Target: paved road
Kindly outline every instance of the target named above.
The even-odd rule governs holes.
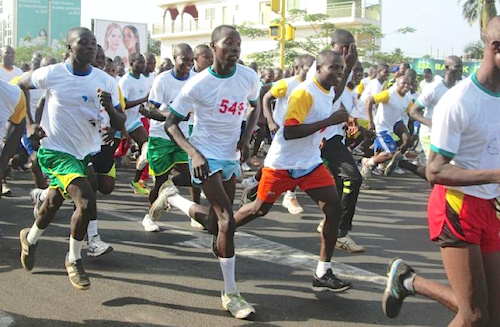
[[[178,210],[163,214],[161,233],[145,233],[140,222],[146,211],[147,198],[133,194],[128,187],[132,170],[120,170],[116,191],[111,196],[99,196],[98,204],[101,235],[116,251],[96,259],[84,259],[85,268],[91,277],[92,286],[89,291],[77,291],[69,283],[64,267],[64,257],[68,247],[69,221],[73,206],[65,204],[39,243],[35,267],[31,274],[22,270],[19,260],[19,230],[31,226],[33,219],[28,193],[32,185],[27,174],[17,174],[12,182],[14,197],[0,199],[0,226],[3,235],[0,244],[0,327],[8,326],[12,318],[15,326],[284,326],[445,326],[452,320],[452,314],[438,305],[421,298],[411,298],[405,304],[399,318],[390,321],[383,315],[380,302],[387,262],[393,257],[400,256],[406,259],[422,274],[437,281],[445,280],[438,248],[429,241],[425,215],[426,201],[430,189],[424,182],[408,175],[373,180],[371,190],[362,191],[355,221],[354,238],[368,248],[366,254],[353,255],[337,250],[334,255],[336,272],[353,281],[353,289],[342,294],[311,292],[311,277],[319,250],[319,238],[315,230],[321,216],[319,209],[304,193],[299,193],[299,201],[307,212],[299,216],[288,215],[278,202],[266,218],[262,218],[240,229],[236,238],[238,252],[237,277],[241,291],[250,302],[255,304],[257,314],[250,320],[240,321],[221,310],[219,295],[223,287],[219,265],[208,249],[208,234],[191,229],[187,219]]]

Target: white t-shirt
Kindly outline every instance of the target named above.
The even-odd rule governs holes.
[[[154,73],[151,73],[147,76],[143,75],[145,79],[145,84],[148,91],[148,93],[151,89],[155,78]]]
[[[369,82],[359,99],[357,106],[352,115],[355,117],[366,120],[369,120],[369,117],[366,111],[366,101],[369,97],[379,93],[383,91],[386,87],[386,83],[381,83],[377,77]]]
[[[20,88],[5,81],[0,80],[0,151],[1,152],[6,129],[4,128],[9,120],[16,124],[19,124],[25,116],[26,112],[26,100],[23,93]]]
[[[32,73],[31,82],[33,87],[47,90],[47,107],[42,117],[41,126],[48,136],[41,140],[41,146],[45,149],[63,152],[70,154],[81,160],[90,154],[100,151],[101,140],[99,134],[101,117],[100,113],[101,107],[98,97],[97,89],[111,93],[113,107],[120,107],[118,88],[116,81],[106,73],[94,67],[84,76],[75,75],[69,63],[62,63],[41,68]]]
[[[149,90],[145,76],[141,74],[139,78],[134,77],[131,73],[127,73],[122,77],[118,83],[122,91],[122,94],[126,101],[133,101],[138,100],[144,98],[148,94]],[[125,110],[126,118],[125,127],[128,131],[135,124],[143,117],[139,112],[140,104],[133,107]]]
[[[284,128],[280,128],[272,141],[271,146],[264,162],[265,167],[282,170],[295,170],[293,169],[305,170],[322,163],[320,147],[320,143],[325,136],[325,129],[316,132],[306,137],[289,140],[285,140],[284,135]],[[327,118],[332,114],[333,110],[332,102],[335,97],[335,92],[332,88],[326,91],[313,77],[313,80],[307,80],[299,85],[291,94],[288,107],[284,121],[284,126],[290,126],[302,124],[309,124],[323,120]]]
[[[499,117],[500,107],[500,93],[495,93],[487,89],[477,81],[475,73],[472,76],[461,82],[445,93],[435,108],[433,119],[433,127],[431,135],[431,150],[453,159],[450,164],[469,170],[481,170],[500,169],[500,121]],[[484,199],[492,199],[500,196],[499,184],[486,184],[476,186],[446,187],[457,190],[468,195]]]
[[[169,110],[171,104],[189,79],[193,77],[192,73],[189,74],[188,78],[184,79],[180,79],[175,76],[173,69],[158,75],[155,80],[149,96],[149,102],[160,106],[158,110],[165,112]],[[150,128],[149,133],[150,137],[158,137],[169,140],[170,139],[164,128],[165,123],[151,119],[150,124]],[[187,121],[183,121],[178,125],[185,137],[189,137],[189,127]]]
[[[186,117],[190,111],[194,110],[194,124],[190,142],[195,147],[207,158],[229,160],[237,160],[241,157],[236,145],[240,137],[242,122],[245,114],[248,101],[253,102],[259,100],[260,90],[260,81],[255,71],[237,63],[234,73],[229,76],[218,76],[210,67],[189,80],[183,88],[172,104],[170,110],[181,117]]]
[[[425,87],[420,95],[417,100],[418,105],[425,108],[423,115],[425,118],[432,119],[435,106],[437,105],[439,101],[442,97],[449,89],[443,82],[443,80],[439,80],[429,84]],[[430,136],[431,132],[431,128],[421,123],[420,132],[419,132],[421,136]]]
[[[393,132],[395,124],[402,119],[402,114],[408,110],[413,100],[413,99],[409,91],[403,96],[400,95],[394,87],[389,90],[386,90],[380,93],[374,95],[375,104],[378,104],[378,108],[374,118],[374,124],[377,133],[386,132]]]
[[[350,89],[346,86],[343,93],[337,101],[333,105],[333,109],[332,114],[340,109],[340,105],[342,104],[350,115],[352,115],[358,101],[357,95],[358,95],[356,91]],[[345,123],[339,124],[327,127],[325,134],[325,138],[328,140],[338,135],[345,136],[344,129]]]
[[[273,119],[277,125],[281,128],[283,124],[284,117],[288,107],[288,101],[290,96],[293,91],[302,81],[298,75],[283,79],[273,84],[272,88],[270,89],[271,93],[276,100],[276,102],[273,114]]]
[[[10,70],[9,70],[2,64],[0,64],[0,80],[6,81],[7,82],[11,82],[15,77],[20,76],[23,74],[23,71],[19,68],[15,66]]]

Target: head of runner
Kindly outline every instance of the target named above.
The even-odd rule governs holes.
[[[194,55],[193,51],[189,45],[184,43],[176,45],[173,51],[174,65],[174,73],[178,78],[183,79],[187,78],[192,67],[194,63]]]
[[[340,54],[331,50],[324,50],[318,54],[316,62],[316,69],[317,69],[315,77],[317,81],[325,90],[329,90],[333,87],[337,87],[341,83],[344,73],[344,68],[345,64],[344,60]]]
[[[106,59],[104,50],[103,49],[100,45],[97,45],[97,53],[95,59],[93,63],[93,66],[98,68],[102,70],[105,64],[105,59]]]
[[[405,75],[397,78],[396,83],[396,89],[400,96],[403,97],[407,94],[411,87],[411,82],[409,78]]]
[[[341,29],[338,29],[333,32],[331,39],[331,50],[344,55],[347,54],[350,45],[356,42],[353,36],[349,31]]]
[[[68,31],[67,38],[67,47],[70,55],[69,60],[70,64],[75,71],[89,71],[91,63],[93,63],[97,54],[97,44],[96,39],[94,35],[89,29],[81,27],[76,27]]]
[[[149,76],[149,74],[153,73],[155,69],[156,65],[156,58],[154,54],[149,52],[148,52],[144,54],[145,62],[145,64],[144,75]]]
[[[445,82],[448,87],[452,87],[458,81],[462,79],[463,71],[463,64],[461,58],[457,56],[451,55],[453,56],[448,56],[445,61]]]
[[[11,69],[13,67],[15,59],[15,50],[9,45],[8,45],[1,48],[2,62],[5,68]]]
[[[218,75],[223,76],[231,75],[234,71],[241,52],[241,39],[240,35],[234,27],[227,25],[221,25],[216,27],[212,33],[210,46],[214,55],[214,62],[211,69]]]
[[[389,75],[389,66],[386,64],[379,64],[377,67],[377,78],[380,82],[382,84],[386,81]]]
[[[196,46],[194,50],[194,54],[195,68],[196,72],[200,72],[207,68],[213,64],[213,54],[211,49],[207,45],[201,44],[197,46]]]

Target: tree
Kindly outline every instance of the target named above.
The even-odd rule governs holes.
[[[462,9],[463,9],[462,13],[465,20],[469,22],[470,26],[474,24],[479,20],[480,31],[481,39],[484,30],[489,21],[494,17],[497,16],[497,11],[495,3],[495,0],[458,0],[459,4],[463,2]]]
[[[148,49],[147,51],[152,53],[158,56],[160,56],[161,52],[161,41],[151,38],[151,34],[148,30]]]
[[[47,46],[41,45],[26,47],[17,47],[15,54],[15,63],[18,67],[23,63],[30,63],[34,53],[38,52],[44,57],[54,57],[57,61],[61,60],[62,54],[67,50],[65,46],[65,41],[61,40],[57,41],[53,40],[53,45],[58,45],[52,48],[48,48]]]
[[[466,44],[463,51],[464,53],[464,58],[469,59],[482,59],[484,54],[484,43],[481,41],[474,41],[467,44]]]

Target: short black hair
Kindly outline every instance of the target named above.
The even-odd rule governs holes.
[[[138,53],[132,53],[129,58],[130,59],[130,63],[132,63],[138,61],[140,57],[143,57],[142,54]]]
[[[236,28],[230,25],[219,25],[221,26],[217,26],[213,31],[211,35],[211,41],[215,43],[216,42],[218,42],[221,38],[221,33],[223,29],[231,29],[235,31],[237,31]]]
[[[175,45],[172,53],[172,57],[173,57],[175,61],[175,59],[179,53],[181,53],[186,50],[188,50],[192,52],[192,49],[190,45],[186,43],[180,43],[176,45]]]
[[[377,73],[379,73],[384,70],[389,70],[389,66],[386,64],[385,64],[381,63],[383,64],[378,64],[377,67]]]
[[[194,54],[196,58],[199,54],[206,52],[204,51],[207,51],[211,52],[210,46],[203,44],[198,44],[194,49]]]
[[[429,68],[425,68],[423,71],[424,75],[426,73],[432,74],[432,70]]]

